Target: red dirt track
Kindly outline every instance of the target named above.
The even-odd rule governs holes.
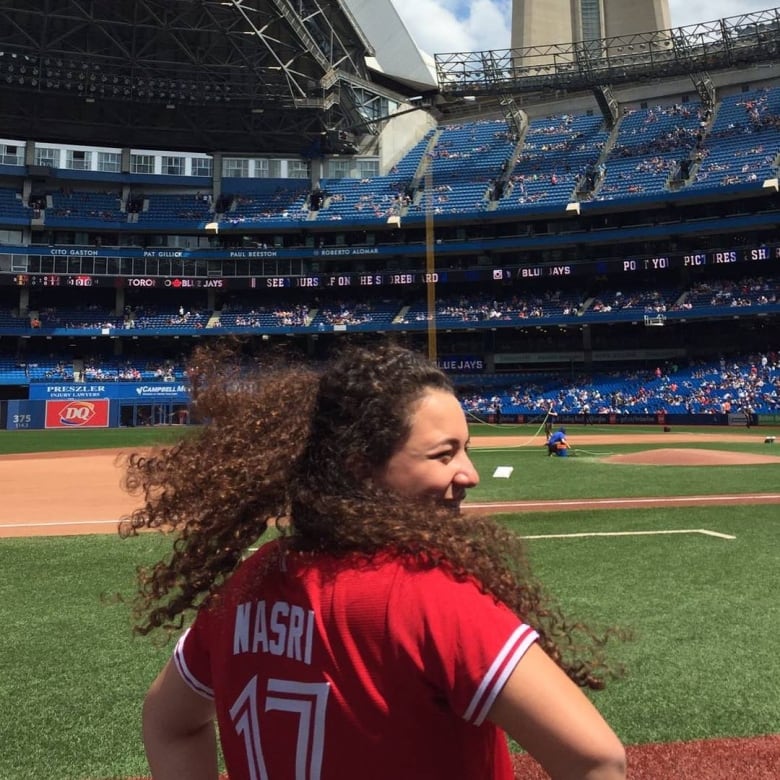
[[[94,450],[88,451],[0,456],[0,538],[42,535],[69,535],[89,533],[115,533],[118,520],[138,505],[138,499],[124,493],[121,487],[122,470],[116,450]],[[775,780],[780,777],[780,735],[629,746],[629,777],[635,780]],[[675,448],[674,444],[706,443],[727,441],[754,442],[763,440],[762,433],[729,434],[707,433],[698,434],[650,433],[629,437],[585,434],[573,429],[568,434],[574,448],[618,443],[668,444],[669,449],[651,450],[630,456],[608,456],[618,469],[621,462],[639,462],[658,465],[723,465],[746,462],[741,453],[728,453],[718,450]],[[529,501],[500,504],[465,504],[465,510],[495,514],[504,511],[539,511],[667,506],[762,503],[780,503],[780,491],[752,496],[708,496],[631,499],[599,499],[555,502]],[[474,437],[472,447],[538,447],[544,457],[542,437]],[[548,777],[528,755],[515,757],[517,779],[536,780]],[[780,456],[767,453],[747,462],[780,462]]]

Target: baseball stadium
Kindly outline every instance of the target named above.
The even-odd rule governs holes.
[[[3,0],[0,4],[0,491],[0,612],[5,638],[0,656],[0,780],[137,780],[150,777],[139,724],[144,693],[172,651],[172,640],[135,636],[130,607],[137,569],[160,559],[173,545],[166,533],[119,538],[118,523],[138,507],[139,497],[121,487],[128,454],[173,446],[202,427],[191,397],[189,358],[201,344],[227,342],[254,359],[322,364],[346,343],[369,346],[391,341],[427,355],[451,378],[469,423],[472,459],[482,479],[463,503],[464,512],[493,515],[526,542],[529,559],[558,601],[595,625],[620,625],[631,639],[613,648],[617,678],[589,696],[626,746],[630,777],[642,780],[769,780],[780,775],[780,604],[776,586],[780,537],[780,144],[780,7],[673,28],[666,3],[513,3],[512,47],[502,50],[425,53],[389,0],[136,0]],[[516,744],[512,755],[517,779],[548,775]],[[566,41],[549,40],[552,17],[567,15]],[[553,433],[565,434],[565,448],[547,447]]]

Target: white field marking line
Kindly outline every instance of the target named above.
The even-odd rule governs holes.
[[[555,534],[522,536],[521,538],[525,540],[556,539],[574,538],[601,537],[642,536],[653,535],[686,534],[701,534],[711,536],[722,539],[733,540],[738,537],[705,529],[670,529],[669,530],[641,531],[599,532],[587,532],[564,534]]]
[[[726,534],[706,529],[671,529],[667,530],[643,531],[597,532],[584,532],[561,534],[527,535],[520,536],[521,539],[526,540],[563,539],[574,538],[607,537],[645,536],[660,535],[683,534],[700,534],[714,537],[726,540],[736,540],[736,536]],[[254,547],[250,547],[247,551],[252,552],[256,551],[260,548]]]
[[[0,531],[5,528],[21,528],[48,527],[69,526],[74,525],[78,526],[85,525],[93,525],[118,524],[119,520],[95,520],[91,521],[66,521],[19,523],[8,524],[0,522]]]
[[[518,511],[536,507],[565,506],[597,506],[628,503],[635,504],[647,504],[656,506],[665,502],[685,503],[706,502],[714,503],[721,502],[731,502],[739,500],[780,500],[780,494],[762,493],[713,496],[689,496],[673,497],[665,496],[641,498],[627,498],[564,500],[529,501],[522,500],[499,502],[473,503],[468,502],[463,504],[465,509],[485,509],[512,506],[517,506]]]
[[[525,454],[539,454],[538,449],[540,449],[547,446],[545,441],[540,441],[542,442],[530,445],[519,445],[504,447],[481,447],[469,446],[469,453],[482,452],[522,452]]]

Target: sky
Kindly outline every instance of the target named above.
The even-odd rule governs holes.
[[[509,49],[510,45],[510,21],[512,0],[391,0],[419,48],[430,54]],[[772,8],[780,7],[780,0],[669,0],[672,27],[685,26]]]

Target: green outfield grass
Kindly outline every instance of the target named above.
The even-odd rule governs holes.
[[[141,447],[174,442],[196,429],[189,426],[152,426],[148,427],[106,429],[44,430],[0,430],[0,455],[4,454],[79,449]],[[600,436],[610,436],[629,434],[633,436],[663,434],[661,426],[610,425],[594,426],[569,425],[567,429],[570,438],[576,447],[577,435]],[[471,424],[470,429],[471,437],[492,436],[523,437],[530,442],[538,441],[540,447],[544,440],[540,425],[505,425]],[[709,426],[672,426],[672,432],[742,436],[748,433],[756,437],[757,443],[766,435],[780,435],[780,426],[762,426],[747,430],[743,427]]]
[[[97,429],[53,430],[0,430],[0,456],[5,454],[76,450],[85,449],[146,447],[158,444],[167,444],[177,441],[193,429],[186,426],[149,427]]]
[[[778,505],[746,505],[736,507],[531,513],[501,518],[517,533],[533,538],[527,542],[533,566],[565,609],[599,625],[616,624],[632,630],[634,641],[613,648],[612,659],[627,666],[627,675],[592,696],[622,739],[630,744],[708,737],[745,736],[780,732],[780,663],[776,648],[780,627],[780,607],[775,586],[780,532]],[[147,772],[139,732],[140,706],[145,690],[173,647],[132,635],[128,605],[112,596],[132,593],[135,566],[162,557],[170,540],[149,534],[124,541],[115,536],[63,537],[0,540],[0,619],[3,629],[0,669],[0,780],[80,780],[135,776]],[[679,468],[608,465],[590,453],[567,459],[547,458],[540,448],[473,452],[483,482],[471,495],[472,500],[778,491],[780,484],[779,466]],[[175,440],[181,428],[110,431],[10,432],[0,436],[0,453],[33,450],[33,434],[44,434],[37,449],[135,447]],[[489,476],[496,465],[514,465],[513,477],[503,481]],[[728,449],[774,453],[766,445],[733,443]],[[632,535],[551,538],[559,535],[613,532]],[[660,533],[703,528],[734,539],[692,533]],[[603,453],[647,448],[635,445],[609,445]]]

